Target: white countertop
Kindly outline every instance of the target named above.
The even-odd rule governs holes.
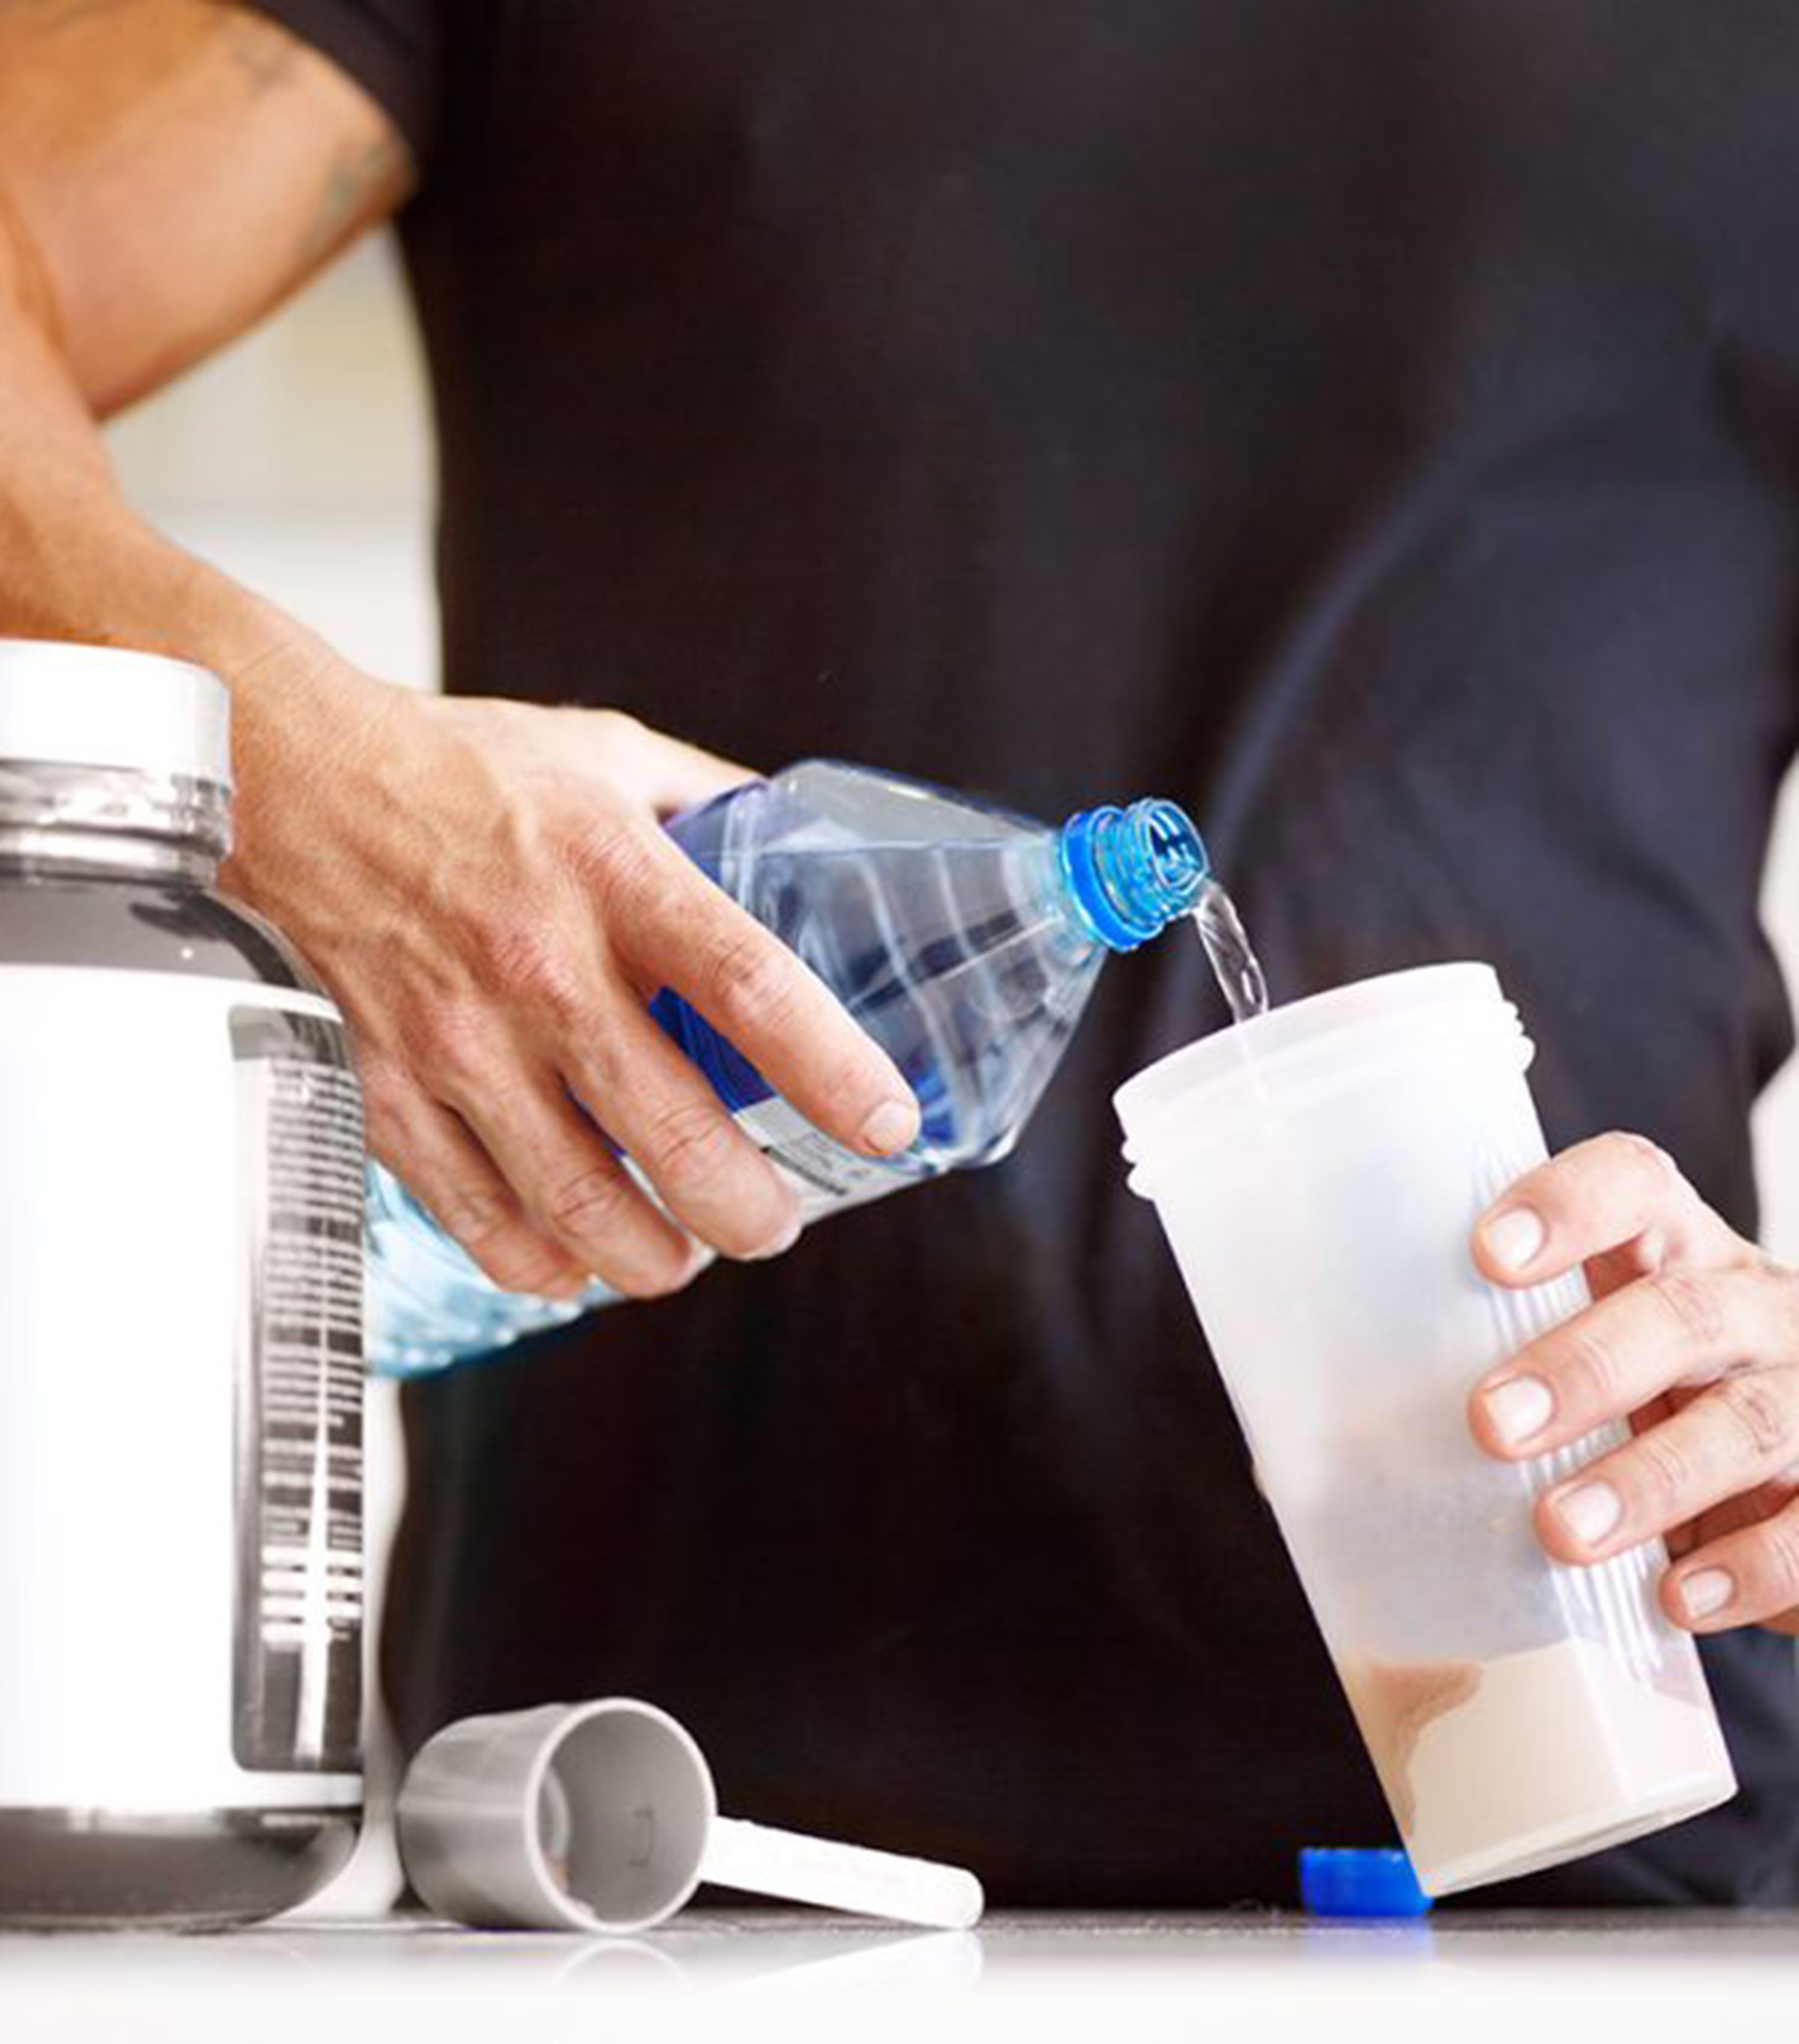
[[[913,1933],[798,1911],[727,1912],[696,1909],[656,1932],[628,1940],[468,1932],[418,1919],[297,1921],[206,1937],[139,1934],[0,1936],[0,2037],[7,2044],[167,2038],[186,2044],[359,2044],[363,2038],[417,2038],[420,2044],[550,2044],[561,2037],[817,2035],[858,2044],[881,2037],[1031,2037],[1179,2038],[1184,2044],[1229,2044],[1261,2037],[1492,2038],[1556,2044],[1678,2036],[1687,2044],[1768,2044],[1799,2034],[1799,1913],[1452,1914],[1409,1924],[1357,1926],[1255,1913],[1187,1916],[995,1914],[975,1932]]]

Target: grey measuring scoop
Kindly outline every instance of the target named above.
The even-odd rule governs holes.
[[[435,1734],[412,1762],[398,1801],[399,1851],[414,1888],[435,1912],[473,1926],[632,1933],[664,1921],[683,1907],[703,1880],[747,1892],[924,1926],[962,1929],[978,1921],[985,1903],[979,1880],[964,1869],[720,1816],[711,1773],[693,1737],[668,1713],[636,1698],[612,1697],[462,1720]]]

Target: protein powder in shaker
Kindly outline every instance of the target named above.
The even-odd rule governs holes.
[[[230,818],[227,695],[214,676],[176,662],[117,650],[0,641],[0,1919],[19,1923],[224,1923],[267,1915],[315,1892],[348,1858],[360,1810],[362,1128],[359,1098],[341,1016],[276,933],[213,890]]]

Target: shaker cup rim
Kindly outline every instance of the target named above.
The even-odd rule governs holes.
[[[1203,1036],[1144,1068],[1115,1091],[1112,1102],[1126,1135],[1124,1156],[1136,1167],[1132,1189],[1144,1191],[1139,1176],[1172,1145],[1211,1147],[1234,1139],[1245,1113],[1261,1118],[1310,1106],[1322,1098],[1385,1076],[1396,1064],[1427,1056],[1468,1055],[1498,1036],[1525,1066],[1532,1050],[1490,964],[1469,961],[1413,968],[1328,990]]]

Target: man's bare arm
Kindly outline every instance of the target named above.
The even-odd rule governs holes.
[[[264,16],[216,0],[0,0],[0,632],[115,640],[187,653],[234,673],[276,644],[303,636],[270,606],[162,540],[133,515],[114,489],[97,420],[162,383],[249,325],[403,195],[408,175],[403,150],[384,116],[356,85]]]
[[[405,149],[383,113],[347,76],[263,14],[225,0],[0,0],[0,191],[8,204],[10,239],[26,244],[14,260],[37,275],[25,310],[37,323],[53,317],[61,355],[91,411],[101,416],[159,386],[251,324],[405,195],[410,177]]]
[[[696,872],[660,830],[658,816],[742,779],[743,771],[614,715],[422,697],[361,673],[278,609],[173,546],[131,513],[112,483],[97,418],[156,386],[252,322],[404,193],[408,172],[388,123],[355,85],[260,15],[212,0],[0,0],[0,632],[121,643],[200,660],[232,686],[238,837],[227,881],[299,942],[356,1028],[372,1146],[505,1286],[573,1292],[595,1271],[624,1291],[667,1291],[699,1267],[691,1236],[735,1256],[769,1253],[798,1229],[794,1198],[644,1012],[645,990],[676,987],[826,1131],[874,1155],[902,1147],[917,1129],[917,1106],[899,1075],[793,956]],[[644,1198],[595,1121],[656,1186],[668,1213]]]

